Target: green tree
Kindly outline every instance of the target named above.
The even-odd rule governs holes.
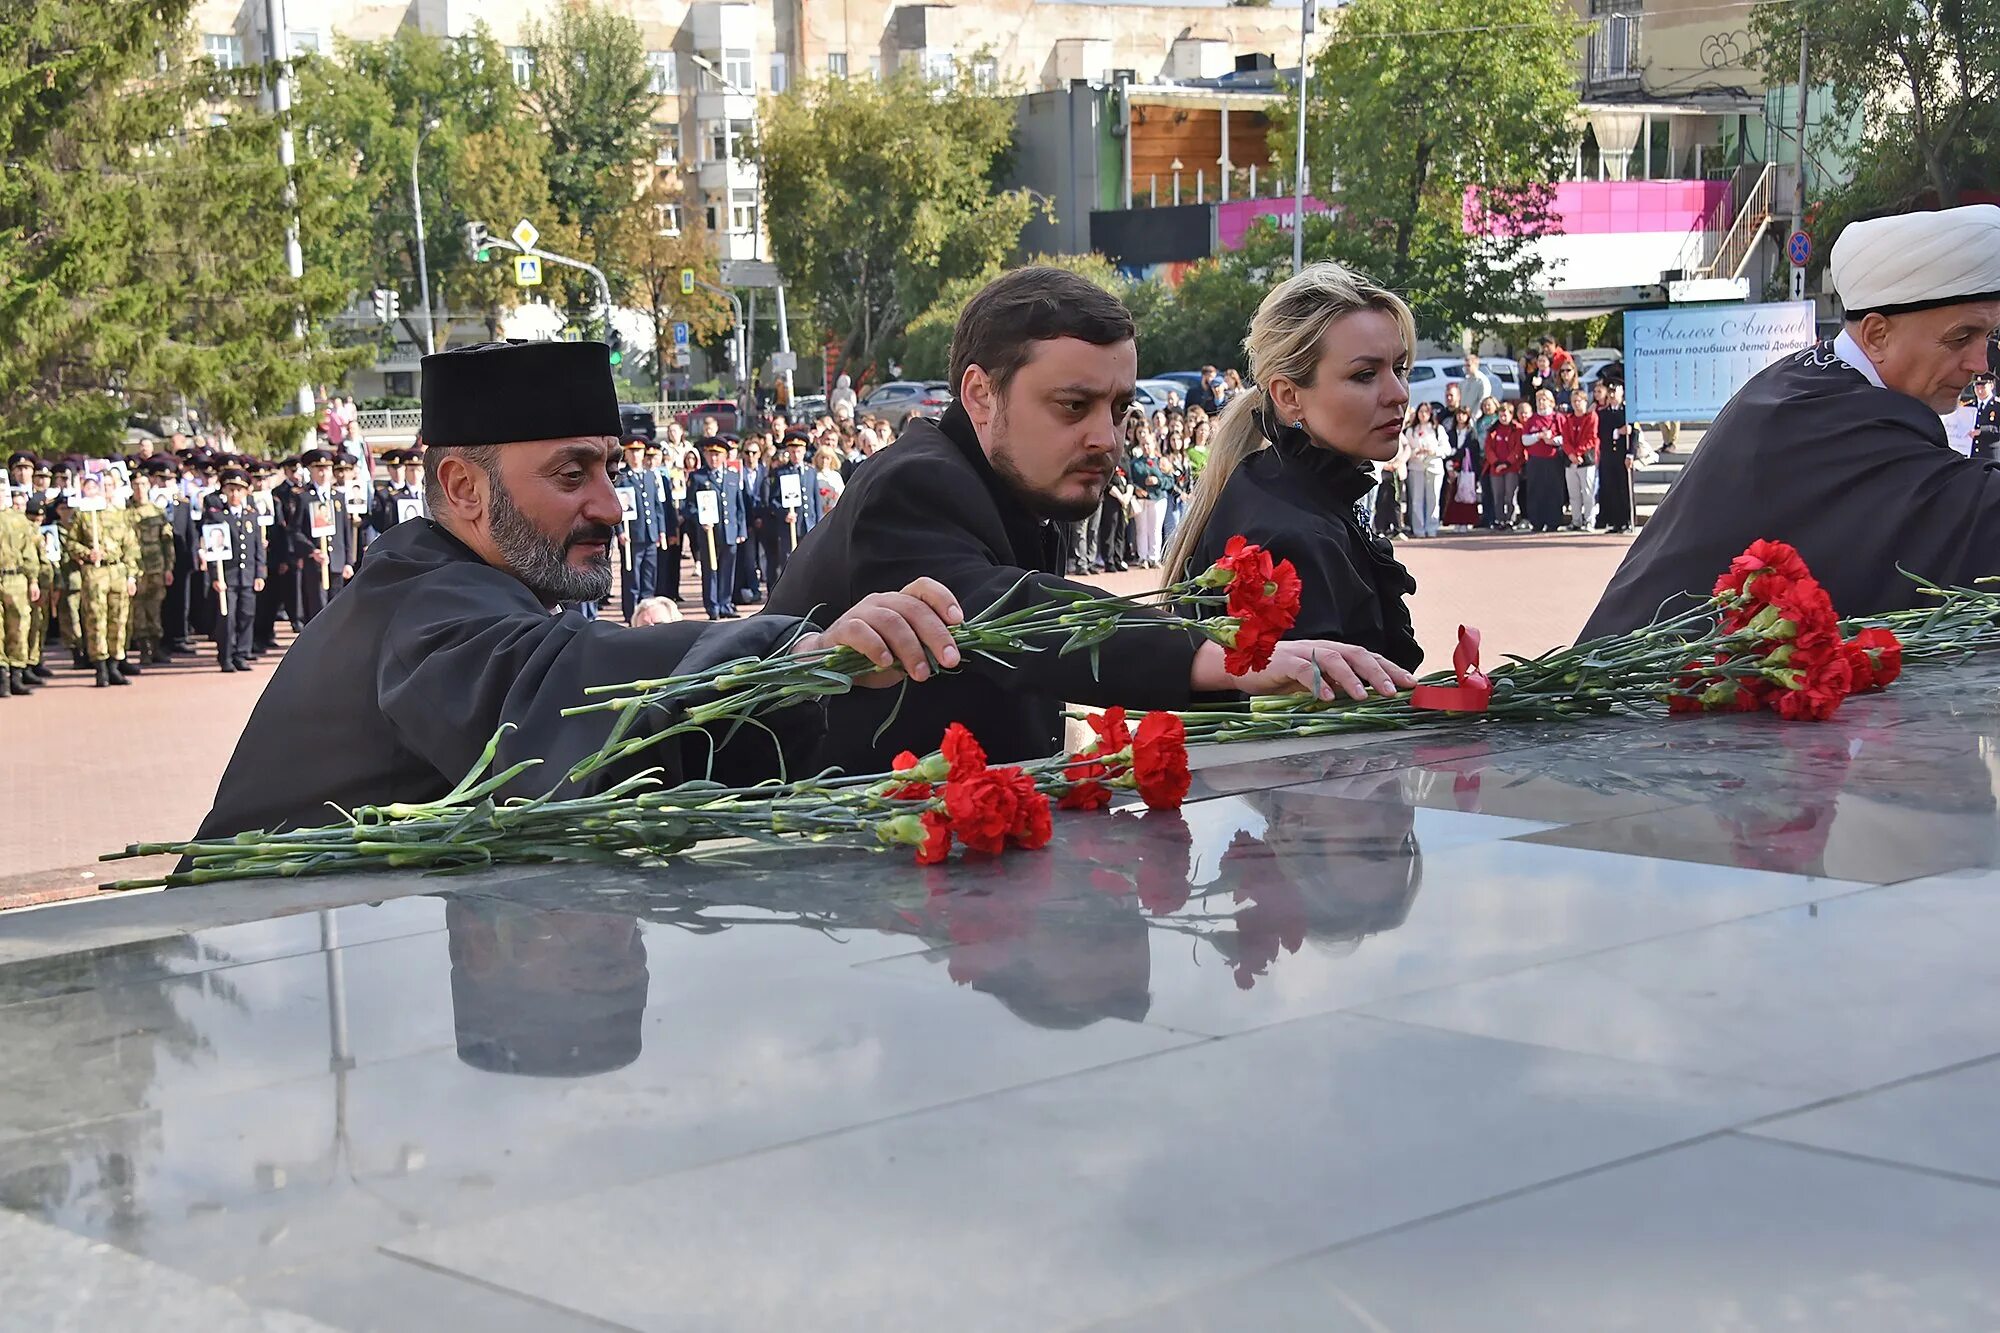
[[[947,281],[935,302],[907,325],[902,357],[905,376],[921,379],[944,379],[948,373],[950,340],[959,314],[971,297],[1008,268],[1044,265],[1075,272],[1122,299],[1132,285],[1119,276],[1109,260],[1098,254],[1070,255],[1037,255],[1024,259],[1020,265],[993,264],[981,272]]]
[[[1409,298],[1423,336],[1442,339],[1542,308],[1536,289],[1543,270],[1531,241],[1551,228],[1551,186],[1571,156],[1570,124],[1578,101],[1571,82],[1581,28],[1566,5],[1547,0],[1509,9],[1501,25],[1485,0],[1358,0],[1341,10],[1339,28],[1312,62],[1306,115],[1308,158],[1320,193],[1341,205],[1331,233],[1332,253]],[[1289,99],[1273,105],[1273,142],[1289,142],[1297,116]],[[1468,191],[1477,199],[1468,225]]]
[[[549,198],[558,219],[574,227],[584,240],[588,258],[600,264],[611,255],[614,219],[632,208],[640,183],[640,166],[651,150],[650,122],[660,99],[650,91],[643,36],[636,22],[598,3],[555,6],[549,23],[528,25],[523,39],[536,50],[535,73],[524,99],[547,136],[546,170]]]
[[[656,398],[665,398],[665,380],[674,352],[672,324],[687,321],[692,344],[703,345],[733,328],[732,312],[725,300],[700,287],[691,297],[681,294],[680,271],[693,268],[699,280],[715,285],[719,280],[716,262],[700,213],[665,173],[657,173],[637,201],[614,220],[611,236],[610,270],[618,280],[613,299],[649,318],[653,335],[648,352]],[[680,226],[670,227],[667,209],[680,206]]]
[[[1830,88],[1830,110],[1807,149],[1822,160],[1850,159],[1853,171],[1847,184],[1831,191],[1815,221],[1828,237],[1837,233],[1838,224],[1861,214],[1926,206],[1956,207],[1966,189],[1991,188],[2000,178],[2000,6],[1963,0],[1939,4],[1912,4],[1881,0],[1801,0],[1752,9],[1750,21],[1763,74],[1772,86],[1797,83],[1801,24],[1809,32],[1810,80],[1816,88]],[[1850,138],[1858,124],[1859,143]]]
[[[766,104],[756,152],[763,175],[765,207],[772,250],[790,290],[806,297],[817,323],[843,340],[844,360],[865,366],[900,345],[907,322],[936,303],[947,283],[986,271],[1011,253],[1035,205],[1027,191],[999,191],[995,175],[1014,137],[1012,101],[976,92],[969,68],[961,67],[955,80],[938,84],[905,67],[884,80],[834,78],[804,81]]]
[[[119,444],[124,417],[135,412],[176,415],[191,405],[253,444],[275,428],[302,383],[338,377],[351,358],[326,346],[321,321],[346,302],[333,268],[362,207],[348,181],[302,152],[295,175],[307,262],[306,280],[290,279],[284,257],[288,179],[278,160],[276,120],[249,102],[269,73],[261,68],[226,74],[189,55],[192,41],[186,0],[110,6],[79,0],[44,0],[0,15],[0,269],[0,446],[103,452]]]
[[[351,292],[386,286],[402,294],[402,326],[407,341],[422,346],[422,318],[410,173],[415,155],[424,213],[425,250],[438,345],[448,344],[448,316],[453,309],[478,311],[495,337],[502,313],[521,299],[506,263],[477,264],[465,245],[465,223],[476,218],[503,233],[523,216],[535,221],[553,250],[574,243],[575,231],[561,226],[549,202],[543,137],[522,110],[503,49],[482,26],[461,40],[447,41],[406,28],[387,41],[339,43],[336,60],[301,63],[297,104],[311,158],[350,177],[370,204],[361,232],[366,246],[344,275]]]

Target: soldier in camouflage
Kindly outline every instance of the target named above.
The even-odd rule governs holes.
[[[11,490],[0,505],[0,697],[23,695],[41,683],[28,675],[30,631],[34,603],[40,596],[38,583],[41,536],[26,514],[27,490]]]
[[[43,661],[48,628],[56,601],[58,561],[50,555],[48,538],[55,532],[52,522],[45,524],[44,519],[52,519],[49,502],[39,494],[29,497],[26,513],[31,524],[37,525],[39,539],[37,546],[38,571],[35,579],[39,595],[31,599],[27,676],[44,683],[53,677]]]
[[[117,661],[126,635],[129,600],[137,585],[126,571],[138,563],[129,527],[103,506],[102,486],[95,477],[85,478],[77,504],[65,507],[68,511],[62,530],[62,547],[72,587],[77,590],[79,627],[83,656],[95,672],[98,687],[129,684]]]
[[[143,474],[136,480],[126,515],[134,530],[138,559],[136,570],[137,592],[133,598],[130,637],[136,649],[135,660],[141,664],[163,664],[171,661],[163,637],[161,614],[167,588],[172,582],[175,557],[173,532],[165,511],[150,499],[149,488],[166,487],[173,467],[163,456],[148,459]]]

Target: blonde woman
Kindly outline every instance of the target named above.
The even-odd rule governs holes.
[[[831,510],[843,491],[845,483],[842,473],[844,462],[838,449],[831,444],[822,444],[814,455],[813,464],[816,475],[820,506],[822,514]]]
[[[1274,289],[1259,306],[1245,343],[1252,383],[1231,400],[1215,428],[1205,468],[1165,564],[1169,580],[1212,563],[1231,536],[1239,533],[1295,564],[1303,583],[1301,609],[1291,637],[1343,641],[1369,650],[1401,668],[1415,668],[1422,658],[1405,601],[1416,585],[1387,544],[1357,523],[1354,503],[1374,485],[1373,466],[1396,458],[1409,397],[1407,375],[1416,333],[1409,309],[1399,297],[1338,264],[1319,261]]]

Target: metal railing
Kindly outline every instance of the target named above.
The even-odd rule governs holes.
[[[1772,194],[1775,165],[1765,164],[1745,194],[1732,222],[1700,276],[1736,278],[1741,275],[1772,216]]]
[[[375,435],[415,434],[421,422],[421,410],[414,408],[360,411],[357,415],[357,425],[364,436]],[[662,423],[705,402],[714,400],[702,398],[682,398],[625,405],[639,407],[651,412],[657,422]]]
[[[1738,214],[1739,205],[1755,182],[1762,165],[1754,162],[1739,165],[1722,175],[1707,178],[1727,180],[1729,186],[1717,202],[1690,230],[1681,251],[1678,266],[1686,276],[1710,276],[1709,269]]]

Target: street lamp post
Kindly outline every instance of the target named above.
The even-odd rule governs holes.
[[[691,54],[692,61],[709,75],[728,92],[754,98],[754,94],[734,84],[707,58],[697,52]],[[776,288],[779,352],[788,358],[792,350],[786,316],[784,288],[781,280]],[[757,214],[758,228],[753,233],[753,259],[761,246],[759,235],[766,219],[762,169],[760,165],[757,175]],[[794,387],[793,372],[789,369],[778,372],[789,398]],[[724,142],[734,144],[729,138],[728,118],[724,115]],[[750,343],[747,330],[741,345],[745,356]],[[739,363],[740,369],[747,375],[748,367]]]
[[[425,353],[429,355],[436,351],[430,294],[428,284],[424,221],[418,173],[421,148],[424,135],[440,123],[437,118],[429,118],[419,125],[413,150],[410,181],[415,233],[417,266],[420,285],[420,304],[422,309]]]
[[[1306,127],[1308,70],[1307,61],[1307,38],[1314,29],[1316,17],[1316,0],[1301,0],[1301,32],[1298,77],[1298,97],[1294,186],[1293,241],[1293,271],[1295,275],[1303,270],[1304,199],[1304,178],[1306,159]]]

